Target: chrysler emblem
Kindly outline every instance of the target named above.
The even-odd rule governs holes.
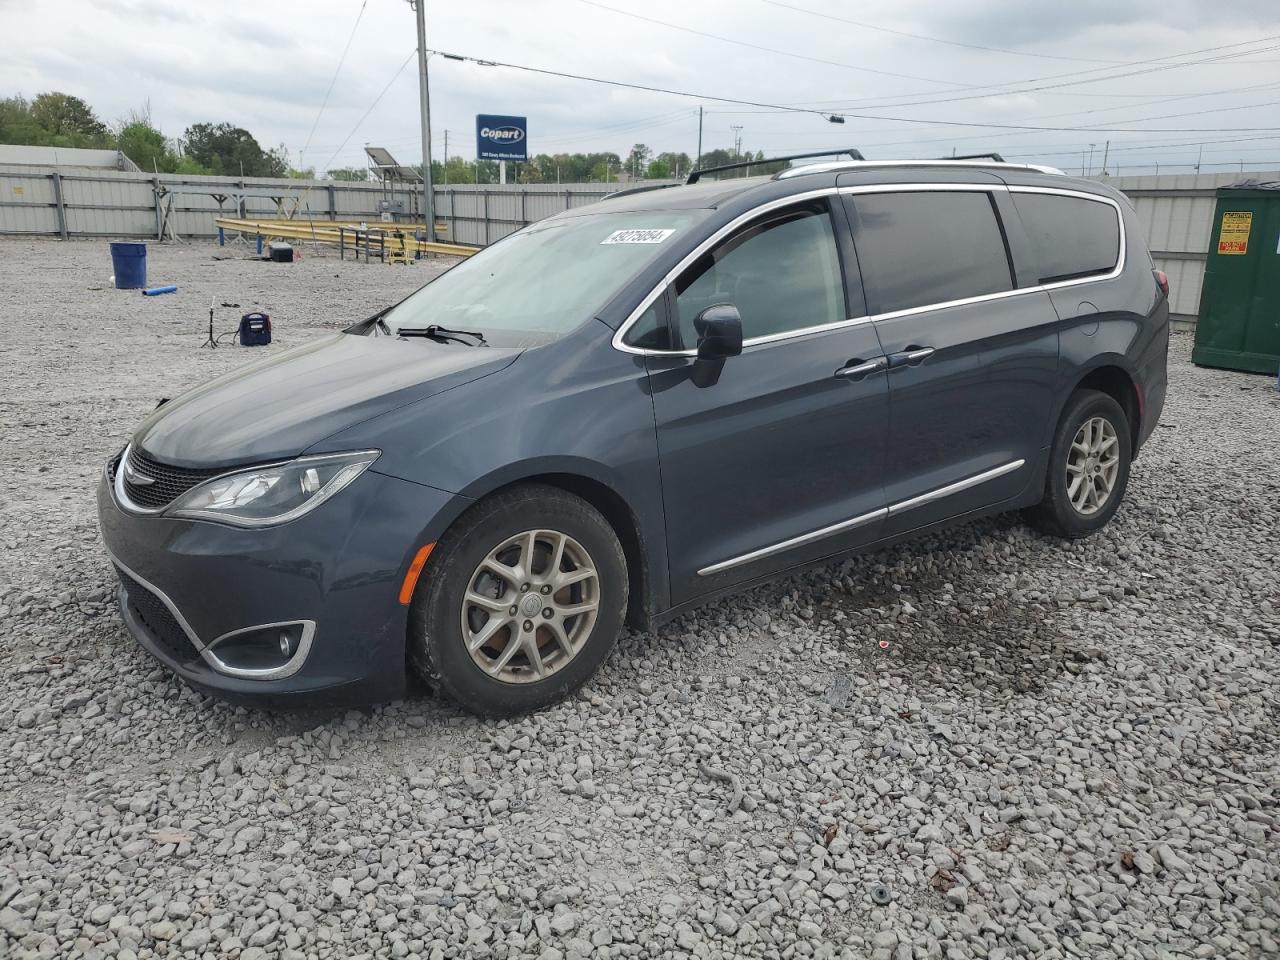
[[[137,486],[146,486],[154,484],[155,480],[138,472],[131,463],[127,462],[124,465],[124,472],[126,481],[131,484]]]

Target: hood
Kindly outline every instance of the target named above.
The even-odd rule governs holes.
[[[294,457],[327,436],[384,413],[506,368],[519,356],[520,349],[439,344],[432,341],[336,334],[215,378],[158,408],[136,431],[132,442],[152,458],[178,467],[227,467]]]

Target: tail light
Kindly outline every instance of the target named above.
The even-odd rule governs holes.
[[[1163,271],[1154,268],[1153,274],[1157,284],[1163,294],[1167,299],[1170,289],[1167,274]]]

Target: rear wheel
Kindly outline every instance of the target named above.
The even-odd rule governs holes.
[[[1070,398],[1061,418],[1051,451],[1044,497],[1040,503],[1026,512],[1027,519],[1035,527],[1053,535],[1070,538],[1084,537],[1105,526],[1117,510],[1126,490],[1132,452],[1132,447],[1128,417],[1113,397],[1099,391],[1079,390]]]
[[[573,691],[590,677],[606,658],[621,629],[627,602],[627,573],[622,547],[606,519],[586,502],[554,487],[527,485],[497,494],[470,508],[439,541],[415,593],[410,612],[409,653],[416,670],[426,680],[469,711],[488,716],[511,715],[545,706]]]

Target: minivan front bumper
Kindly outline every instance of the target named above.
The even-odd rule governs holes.
[[[103,541],[120,582],[118,597],[125,625],[147,651],[195,687],[236,699],[348,703],[384,702],[403,695],[406,685],[405,650],[407,608],[398,602],[398,591],[413,554],[454,497],[447,493],[369,471],[312,513],[275,528],[247,529],[204,521],[140,515],[122,508],[113,491],[108,467],[97,486],[98,514]]]

